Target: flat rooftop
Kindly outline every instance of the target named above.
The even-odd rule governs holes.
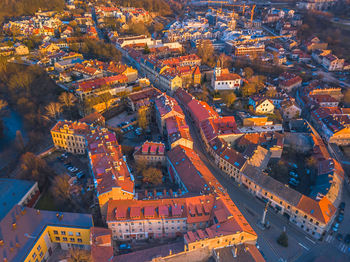
[[[0,193],[1,191],[0,198],[0,221],[4,218],[11,209],[21,201],[21,200],[34,185],[35,183],[34,181],[20,180],[16,179],[12,179],[0,178]]]

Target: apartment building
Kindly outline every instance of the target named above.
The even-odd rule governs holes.
[[[90,127],[86,123],[80,122],[75,122],[64,120],[66,121],[58,121],[55,126],[51,130],[51,134],[54,145],[57,149],[65,150],[65,151],[76,154],[85,154],[87,146],[85,137],[90,131]]]
[[[0,199],[2,203],[0,207],[0,220],[5,217],[12,208],[17,205],[25,207],[31,207],[35,204],[39,197],[40,193],[37,182],[31,181],[14,179],[0,178],[0,192],[2,192]]]
[[[184,114],[181,108],[175,99],[163,93],[155,98],[155,104],[156,118],[158,127],[161,134],[164,134],[166,131],[166,119],[171,117],[175,117],[175,116],[183,119],[185,118]]]
[[[329,54],[325,56],[323,56],[322,62],[322,66],[328,70],[329,71],[339,71],[343,70],[345,60],[344,59],[340,59],[334,55],[333,54]]]
[[[160,164],[165,165],[166,163],[165,149],[165,145],[162,143],[147,141],[140,146],[140,147],[136,148],[134,153],[133,155],[136,162],[144,162],[150,165],[155,165]]]
[[[237,56],[255,55],[257,55],[261,54],[265,52],[265,45],[263,44],[256,44],[254,45],[238,45],[234,46],[234,55]]]
[[[229,177],[233,179],[237,179],[239,175],[239,173],[242,169],[246,161],[242,154],[231,148],[227,147],[223,150],[223,151],[218,159],[216,159],[216,163],[218,167],[226,173]]]
[[[55,147],[62,149],[75,154],[81,154],[88,153],[90,169],[94,179],[94,183],[102,215],[105,216],[107,209],[107,202],[112,199],[132,199],[134,196],[134,178],[121,151],[121,147],[118,143],[115,134],[109,131],[105,128],[90,126],[82,122],[62,121],[58,121],[55,126],[51,129],[52,138],[54,142]]]
[[[65,250],[72,248],[89,249],[90,243],[90,229],[93,225],[92,216],[89,214],[66,213],[38,210],[31,208],[15,205],[0,222],[0,229],[1,233],[0,240],[1,245],[0,260],[5,262],[8,261],[22,261],[26,262],[37,261],[47,261],[50,257],[55,249],[58,248]]]

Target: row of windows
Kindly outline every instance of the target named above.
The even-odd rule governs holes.
[[[73,146],[84,147],[84,144],[82,143],[78,143],[72,142],[72,143],[68,141],[69,142],[67,142],[63,140],[59,140],[59,139],[57,140],[55,139],[53,140],[55,144],[59,144],[64,145]]]
[[[77,136],[68,136],[63,134],[59,134],[53,133],[52,134],[53,137],[62,138],[69,140],[74,140],[79,141],[81,142],[85,140],[81,137]]]
[[[68,232],[68,236],[74,236],[74,233],[69,231]],[[60,231],[61,236],[62,235],[66,235],[66,231]],[[57,235],[60,233],[56,230],[55,230],[52,232],[56,235]],[[81,236],[81,233],[80,232],[76,232],[75,236],[76,235],[77,236]]]
[[[172,227],[169,229],[176,230],[174,229],[181,230],[181,228],[179,225],[178,227],[174,228],[176,227]],[[129,232],[129,230],[129,229],[124,230],[126,231],[120,230],[119,231],[120,233],[125,232]],[[153,228],[149,228],[147,229],[145,230],[147,231],[153,231]],[[141,229],[137,230],[136,229],[136,233],[138,230],[139,232],[143,232],[143,230]],[[188,228],[185,226],[183,226],[182,229],[185,230]],[[154,230],[162,230],[162,228],[160,227],[157,228],[157,229]],[[130,232],[135,232],[135,229],[132,229]],[[163,228],[166,230],[167,230],[170,228],[168,227]],[[116,230],[113,230],[114,233],[116,233]]]
[[[177,223],[181,223],[181,220],[172,220],[171,222],[172,224]],[[161,222],[159,221],[157,222],[152,222],[155,224],[161,224]],[[133,222],[132,222],[129,224],[133,225],[137,225],[138,224]],[[150,221],[147,223],[150,225],[153,223]],[[170,222],[168,221],[163,222],[166,224],[167,224]],[[120,226],[123,224],[119,223],[116,225]],[[127,221],[126,223],[122,223],[125,225],[128,225]],[[142,222],[137,223],[142,226]],[[112,224],[112,228],[113,227],[117,224]],[[182,223],[186,222],[183,219]]]
[[[61,241],[61,238],[57,236],[56,238],[55,236],[55,240],[57,241]],[[62,241],[68,241],[68,238],[66,237],[62,237]],[[75,242],[75,238],[69,238],[70,243],[71,242]],[[78,243],[82,243],[82,239],[80,238],[78,238],[77,241]]]
[[[228,85],[229,83],[229,85],[237,83],[235,82],[219,82],[216,84],[221,85]]]

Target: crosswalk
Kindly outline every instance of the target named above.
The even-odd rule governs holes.
[[[335,236],[329,235],[325,238],[325,242],[334,244],[340,252],[341,252],[345,254],[350,254],[350,251],[348,245],[345,244],[345,243],[337,241],[333,241],[335,240]]]

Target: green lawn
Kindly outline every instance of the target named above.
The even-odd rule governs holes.
[[[45,210],[54,211],[58,210],[55,204],[55,202],[53,198],[49,192],[45,192],[41,197],[37,203],[35,207],[36,209]]]

